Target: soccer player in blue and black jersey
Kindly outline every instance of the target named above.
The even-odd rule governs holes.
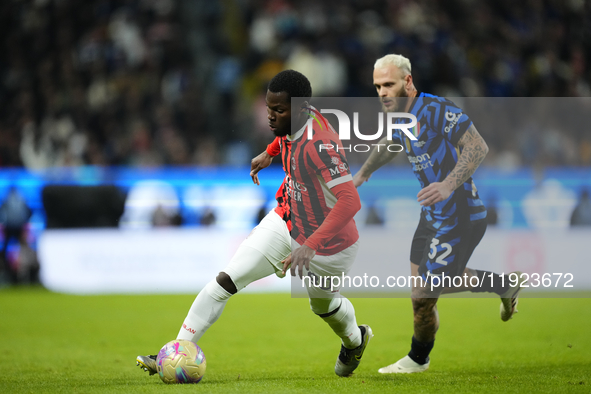
[[[412,287],[412,300],[414,316],[414,333],[409,354],[395,363],[380,369],[379,373],[404,373],[421,372],[427,370],[430,362],[429,354],[433,347],[439,321],[436,303],[442,293],[465,291],[497,293],[501,298],[501,320],[508,321],[516,311],[517,297],[522,282],[520,278],[514,287],[509,287],[509,280],[491,272],[471,269],[466,267],[468,260],[485,233],[487,211],[479,197],[472,176],[489,151],[487,145],[467,115],[454,103],[444,98],[425,93],[418,92],[413,83],[410,60],[400,55],[388,55],[376,61],[373,75],[374,85],[381,100],[384,112],[404,112],[412,114],[417,118],[417,126],[412,130],[416,140],[401,132],[394,133],[391,140],[383,139],[379,144],[398,144],[404,147],[414,172],[422,187],[416,198],[422,207],[420,220],[412,242],[410,257],[412,275],[423,278],[422,286]],[[354,178],[354,183],[358,187],[368,180],[373,172],[391,160],[396,154],[386,149],[375,148]],[[459,276],[463,278],[461,287],[453,287],[451,279]]]

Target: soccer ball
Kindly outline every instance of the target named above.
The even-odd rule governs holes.
[[[168,384],[177,383],[197,383],[201,381],[206,369],[206,361],[205,356],[201,348],[191,341],[185,340],[173,340],[164,345],[157,355],[157,370],[160,377],[163,382]]]

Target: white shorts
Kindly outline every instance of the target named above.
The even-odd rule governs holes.
[[[274,266],[275,270],[281,272],[283,268],[282,262],[291,252],[291,237],[286,222],[272,209],[251,232],[247,238],[243,241],[241,245],[252,248],[262,253],[270,264]]]
[[[266,215],[241,244],[228,265],[223,271],[228,274],[239,291],[251,283],[267,276],[274,274],[282,277],[283,266],[282,261],[290,254],[292,249],[301,246],[292,240],[286,224],[278,214],[273,210]],[[331,256],[316,256],[311,260],[309,272],[304,269],[304,274],[322,277],[340,276],[348,273],[355,259],[359,245],[359,241],[344,250]],[[333,298],[338,292],[338,288],[327,289],[319,287],[308,286],[307,292],[310,298]]]
[[[343,275],[347,275],[351,268],[355,260],[359,246],[359,240],[344,250],[333,255],[323,256],[316,255],[311,261],[309,271],[304,268],[303,277],[310,276],[312,280],[305,279],[304,282],[309,298],[331,298],[338,294],[341,286],[330,280],[331,277],[335,276],[341,279]],[[293,241],[295,247],[300,246]],[[311,283],[316,285],[309,286]]]
[[[238,291],[242,289],[252,282],[270,275],[275,274],[282,277],[281,272],[284,264],[280,263],[291,253],[291,238],[286,224],[278,214],[273,210],[266,215],[241,244],[228,265],[223,271],[227,273],[235,284]]]

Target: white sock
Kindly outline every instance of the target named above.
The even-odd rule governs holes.
[[[323,320],[328,323],[333,330],[341,339],[344,346],[349,349],[355,348],[361,345],[362,341],[361,331],[358,326],[356,320],[354,307],[348,299],[343,297],[344,298],[334,298],[329,305],[329,312],[335,310],[338,306],[340,301],[340,306],[337,312],[327,317],[322,317]],[[313,304],[313,299],[311,301]]]
[[[178,339],[190,340],[197,343],[203,335],[217,320],[221,315],[228,300],[232,295],[219,285],[215,279],[207,284],[197,296],[190,309],[184,321],[177,338]]]

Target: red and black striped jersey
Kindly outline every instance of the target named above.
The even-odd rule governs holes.
[[[330,189],[353,179],[340,141],[337,134],[326,120],[317,113],[317,117],[322,121],[322,125],[311,120],[298,131],[288,136],[276,139],[279,147],[286,176],[280,190],[277,194],[278,203],[277,213],[285,215],[285,201],[288,201],[288,209],[291,219],[290,233],[292,238],[301,245],[320,227],[337,201],[335,194]],[[331,239],[316,250],[318,255],[330,255],[340,252],[355,243],[359,238],[355,222],[351,219],[337,230]]]
[[[292,228],[291,219],[291,212],[289,208],[289,198],[284,178],[283,182],[277,191],[275,196],[277,204],[275,211],[286,223],[289,231],[291,232]],[[272,143],[268,145],[266,150],[268,154],[274,157],[278,155],[281,151],[280,144],[281,139],[285,139],[285,137],[276,137]]]

